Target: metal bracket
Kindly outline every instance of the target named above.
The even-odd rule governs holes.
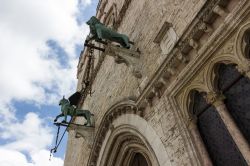
[[[132,74],[137,78],[141,78],[142,76],[141,71],[140,73],[141,68],[141,64],[139,60],[140,56],[140,52],[138,48],[137,49],[133,49],[133,47],[130,49],[128,49],[111,44],[104,41],[95,41],[105,45],[105,48],[96,47],[94,44],[89,44],[89,41],[85,41],[84,47],[85,46],[91,48],[96,49],[100,51],[104,52],[104,55],[109,55],[114,57],[115,58],[115,62],[119,64],[121,63],[125,63],[128,67],[130,67]],[[131,42],[129,43],[133,44],[135,43]]]

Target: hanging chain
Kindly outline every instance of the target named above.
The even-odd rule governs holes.
[[[90,77],[91,78],[90,74],[91,76],[92,72],[91,69],[92,71],[93,60],[93,56],[94,50],[95,49],[92,48],[88,49],[88,56],[87,54],[88,60],[86,68],[86,72],[84,76],[83,82],[85,85],[85,89],[88,85],[89,87],[89,85],[91,81]]]
[[[51,160],[52,153],[56,153],[59,146],[67,130],[69,126],[72,122],[73,118],[71,118],[71,119],[63,133],[58,143],[58,139],[60,130],[60,124],[57,124],[58,126],[57,134],[56,139],[55,147],[51,149],[50,150],[50,156],[49,160]]]
[[[87,95],[90,94],[90,95],[94,93],[92,91],[92,87],[93,75],[92,77],[94,70],[94,48],[90,48],[86,51],[88,51],[87,58],[88,56],[88,59],[86,67],[86,71],[83,77],[83,81],[82,81],[83,83],[81,93],[81,98],[79,104],[80,105],[82,105]]]
[[[84,101],[84,100],[88,94],[93,94],[92,89],[92,85],[91,85],[93,80],[94,64],[94,48],[89,48],[88,51],[88,53],[86,57],[84,57],[84,61],[88,58],[86,69],[86,71],[83,77],[83,83],[81,93],[80,106]],[[56,137],[55,147],[51,149],[50,150],[50,156],[49,160],[51,160],[52,153],[56,153],[57,151],[57,149],[61,142],[69,126],[72,122],[73,118],[71,118],[71,119],[63,133],[58,143],[58,139],[60,131],[60,124],[58,124],[57,136]]]
[[[94,67],[94,61],[95,59],[93,53],[94,49],[92,49],[91,57],[89,58],[91,58],[90,67],[89,79],[90,81],[89,92],[90,96],[95,92],[92,92],[92,83],[93,79]]]
[[[60,125],[58,125],[57,136],[56,137],[56,141],[55,145],[57,145],[59,133],[60,129]]]

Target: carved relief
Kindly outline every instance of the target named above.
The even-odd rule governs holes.
[[[235,38],[233,37],[231,37],[231,38],[227,40],[227,41],[224,45],[218,52],[217,54],[233,54],[234,42]]]
[[[141,71],[141,67],[139,59],[140,55],[138,51],[130,49],[126,49],[115,46],[111,45],[113,44],[108,44],[105,49],[105,50],[104,54],[107,55],[113,56],[115,58],[115,62],[119,64],[120,63],[125,63],[130,69],[132,73],[135,77],[140,78],[142,77]]]
[[[205,96],[206,98],[207,103],[214,104],[217,102],[221,101],[225,99],[224,94],[223,96],[222,92],[207,92],[209,93]]]
[[[204,69],[200,71],[195,77],[191,84],[197,84],[198,86],[198,84],[206,86],[205,78],[205,74],[204,76],[205,72]]]
[[[90,157],[88,163],[89,166],[96,165],[97,160],[99,155],[100,150],[103,142],[108,130],[109,130],[111,126],[112,129],[112,123],[117,117],[130,112],[141,116],[141,110],[138,109],[135,104],[134,101],[128,101],[124,102],[121,102],[111,107],[107,113],[103,116],[102,121],[98,130],[96,133],[95,139],[92,147],[93,149],[91,152]]]

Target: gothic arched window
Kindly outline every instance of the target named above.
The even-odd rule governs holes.
[[[205,93],[201,93],[194,91],[192,95],[193,99],[192,110],[190,110],[197,118],[197,126],[202,139],[211,159],[214,165],[226,166],[229,165],[247,165],[243,157],[239,151],[236,145],[228,131],[220,116],[215,107],[207,103],[204,97]]]
[[[246,77],[245,77],[238,72],[234,65],[230,65],[220,64],[218,72],[219,77],[218,82],[218,88],[222,91],[226,98],[224,102],[227,108],[237,125],[240,130],[249,143],[250,143],[250,79]]]
[[[246,30],[248,31],[245,31],[243,39],[244,41],[243,42],[244,50],[244,54],[246,58],[250,59],[250,29]]]

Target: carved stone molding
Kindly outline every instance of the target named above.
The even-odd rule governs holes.
[[[172,27],[172,24],[168,22],[164,22],[161,28],[157,34],[154,40],[155,43],[160,43],[161,42],[163,38],[166,34],[170,27]]]
[[[127,10],[131,2],[131,0],[125,0],[123,5],[120,11],[119,10],[119,14],[115,27],[113,28],[117,29],[120,25],[122,21],[124,16],[125,16]]]
[[[146,99],[150,105],[154,99],[149,97],[148,98],[149,94],[153,92],[157,94],[153,96],[160,96],[154,89],[156,84],[159,80],[163,78],[168,81],[173,81],[172,77],[178,77],[179,73],[188,65],[190,57],[189,55],[192,50],[196,50],[197,53],[202,47],[199,43],[202,36],[207,33],[210,37],[214,33],[216,29],[213,28],[212,25],[222,14],[224,16],[230,14],[225,10],[230,0],[210,0],[212,1],[207,1],[199,12],[196,17],[183,34],[178,40],[177,42],[169,53],[167,59],[163,63],[158,71],[155,76],[149,84],[150,85],[146,86],[142,93],[139,97],[139,103],[141,102],[142,105],[144,105],[144,99]],[[165,86],[171,85],[171,82],[167,83],[163,85]],[[166,87],[162,89],[167,89]],[[181,68],[178,66],[182,66]],[[225,11],[225,13],[222,12]]]
[[[236,38],[233,44],[234,46],[235,44],[234,50],[233,50],[235,55],[239,56],[240,59],[242,63],[246,63],[244,64],[248,65],[250,64],[250,60],[249,57],[246,56],[245,48],[246,46],[245,40],[246,36],[246,32],[250,30],[250,23],[248,20],[248,22],[244,24],[244,25],[240,27],[236,36]]]
[[[132,73],[135,77],[139,78],[143,77],[142,76],[140,69],[141,71],[141,64],[139,60],[140,56],[140,55],[139,51],[131,49],[127,49],[115,46],[111,44],[108,44],[105,48],[104,56],[105,55],[109,55],[115,58],[115,62],[119,64],[120,63],[125,63],[130,69]]]
[[[225,96],[221,93],[223,92],[208,92],[206,96],[205,97],[207,102],[216,106],[222,103],[222,102],[225,98]]]
[[[97,18],[100,19],[101,19],[104,14],[104,10],[108,2],[108,0],[100,0],[97,6]]]
[[[213,8],[213,12],[223,17],[227,15],[227,11],[219,5],[217,5]]]
[[[105,26],[112,28],[110,29],[114,29],[114,28],[116,25],[118,14],[117,8],[117,4],[115,3],[113,3],[109,9],[108,8],[107,12],[104,12],[105,16],[103,19],[103,24],[107,25]]]
[[[94,134],[96,135],[94,141],[92,148],[92,149],[88,162],[88,166],[96,165],[97,160],[99,155],[100,150],[103,142],[108,130],[111,128],[112,128],[112,123],[115,119],[124,114],[133,114],[137,115],[142,116],[142,110],[139,110],[136,105],[134,101],[130,100],[129,101],[121,102],[114,105],[110,108],[108,112],[105,113],[99,126],[98,131]]]
[[[95,128],[93,127],[80,126],[75,124],[70,124],[69,128],[67,129],[70,130],[74,130],[75,132],[75,138],[80,138],[80,137],[84,138],[84,139],[90,147],[93,145],[94,133]]]
[[[146,153],[142,151],[147,151],[146,146],[142,141],[141,139],[136,136],[131,134],[132,133],[124,133],[112,139],[112,146],[108,149],[109,151],[108,156],[101,156],[103,157],[100,165],[121,165],[125,163],[130,163],[132,157],[128,157],[130,156],[134,154],[132,153],[140,153],[144,154]],[[150,158],[146,155],[145,154],[145,158]],[[149,161],[150,164],[150,160],[148,159]]]

